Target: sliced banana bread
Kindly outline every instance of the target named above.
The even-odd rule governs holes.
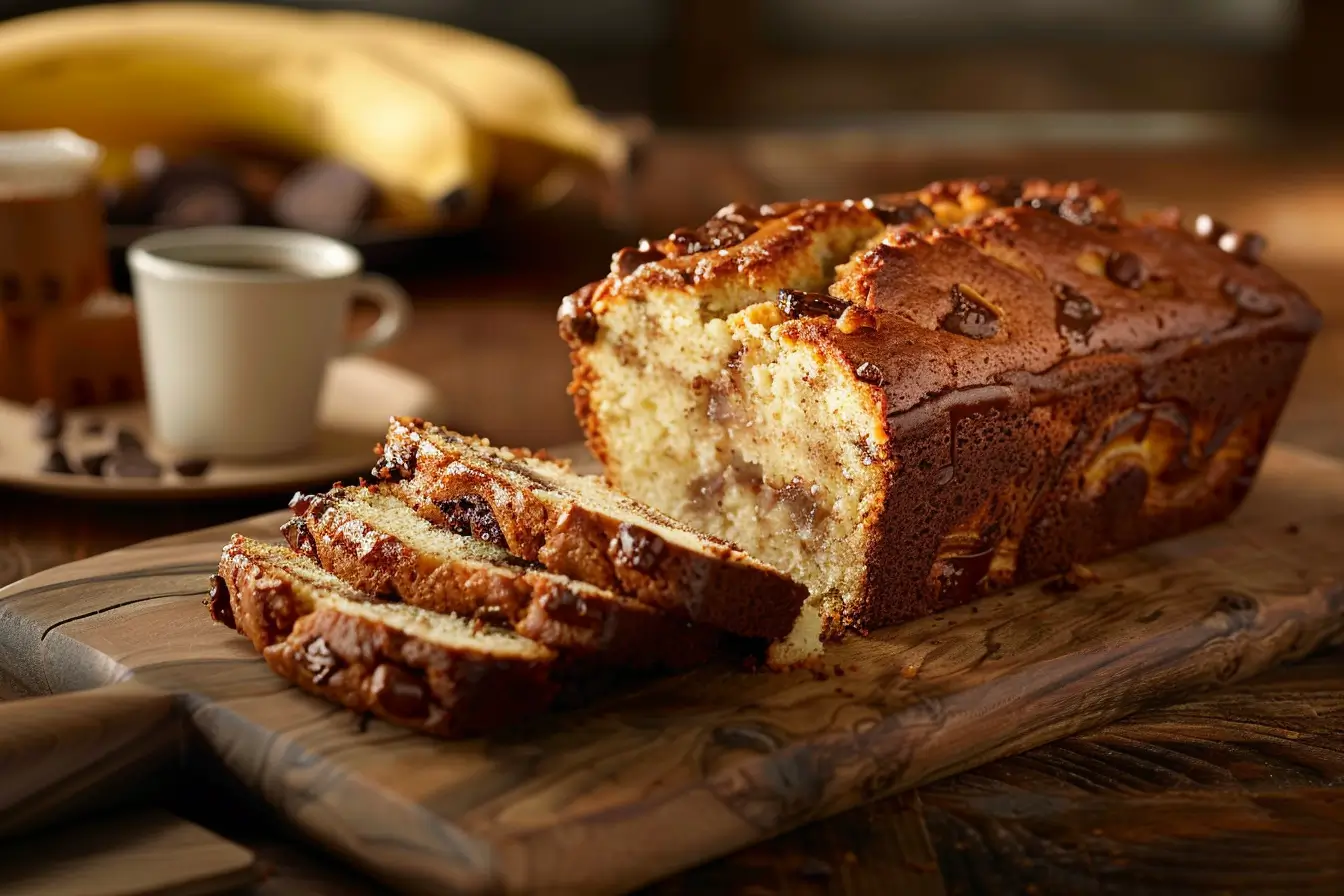
[[[550,570],[742,636],[781,639],[792,631],[808,592],[804,587],[725,542],[702,534],[606,486],[599,478],[573,474],[567,465],[526,451],[493,447],[485,440],[466,437],[416,418],[394,418],[373,474],[425,519],[459,533],[497,544],[523,559],[538,561]]]
[[[558,657],[555,651],[510,631],[454,615],[428,612],[408,605],[377,600],[320,568],[312,559],[287,548],[237,536],[223,550],[218,575],[212,581],[212,616],[248,637],[273,671],[308,691],[360,712],[369,712],[391,722],[444,737],[477,734],[496,729],[546,709],[558,691],[552,676]]]
[[[409,604],[425,609],[509,624],[523,636],[550,647],[578,653],[591,653],[603,662],[638,667],[688,668],[708,660],[721,636],[717,630],[562,575],[551,573],[512,555],[502,547],[430,524],[383,486],[338,487],[322,495],[297,495],[290,506],[298,514],[284,528],[293,549],[311,554],[322,567],[366,594],[392,594]]]

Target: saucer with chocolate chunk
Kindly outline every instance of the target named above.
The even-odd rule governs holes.
[[[408,371],[368,358],[338,359],[331,365],[320,407],[318,437],[312,448],[303,454],[251,463],[178,456],[161,449],[155,442],[145,404],[131,403],[65,408],[46,401],[31,405],[0,400],[0,486],[75,496],[132,499],[165,499],[228,496],[283,490],[325,482],[367,470],[371,461],[370,446],[384,433],[389,417],[400,415],[433,415],[442,409],[435,387]]]

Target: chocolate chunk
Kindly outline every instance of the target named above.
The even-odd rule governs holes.
[[[618,528],[616,536],[613,540],[612,549],[615,561],[620,565],[645,573],[650,572],[657,567],[666,549],[666,545],[661,537],[644,529],[623,522]]]
[[[60,474],[73,474],[74,472],[63,450],[57,446],[52,446],[41,467],[41,472]]]
[[[161,465],[154,461],[142,452],[119,450],[111,453],[104,465],[105,475],[123,478],[155,478],[162,475],[163,469]]]
[[[245,223],[248,217],[248,199],[226,167],[205,159],[167,167],[148,188],[149,223],[169,227],[185,227],[215,225],[236,225]]]
[[[848,303],[827,294],[790,289],[779,289],[776,301],[777,305],[787,317],[794,318],[824,316],[838,319],[848,307]]]
[[[881,368],[871,362],[865,361],[858,365],[855,371],[856,378],[863,382],[871,384],[879,387],[885,385],[886,381],[885,376]]]
[[[620,277],[627,277],[644,264],[659,261],[666,257],[662,252],[651,247],[647,241],[641,241],[638,248],[628,247],[622,249],[613,256],[612,268]]]
[[[96,452],[82,458],[80,462],[80,467],[86,475],[98,477],[104,474],[107,462],[111,455],[107,452]]]
[[[226,581],[222,576],[216,574],[211,576],[207,600],[209,611],[211,618],[231,628],[236,629],[236,624],[232,609],[229,590]]]
[[[334,674],[345,665],[343,661],[333,653],[325,640],[320,636],[315,638],[306,645],[301,657],[301,661],[304,668],[310,675],[313,683],[320,686],[328,682]]]
[[[1021,181],[992,179],[980,181],[976,187],[976,192],[989,199],[997,205],[1006,207],[1021,203],[1023,186]]]
[[[750,221],[728,217],[714,217],[697,230],[697,239],[704,245],[711,249],[720,249],[736,245],[758,230],[757,226]]]
[[[1111,253],[1106,260],[1104,270],[1108,279],[1121,286],[1132,289],[1137,289],[1142,286],[1147,278],[1147,272],[1141,259],[1135,253],[1121,251]]]
[[[281,526],[280,531],[286,542],[293,551],[307,556],[317,562],[319,558],[315,542],[310,529],[302,518],[295,516]]]
[[[401,482],[409,479],[414,475],[418,453],[417,442],[404,445],[395,444],[384,447],[383,454],[379,457],[371,471],[373,478],[389,482]]]
[[[210,460],[198,459],[178,461],[174,466],[175,472],[180,476],[187,478],[194,478],[202,476],[207,472],[211,464]]]
[[[986,303],[981,295],[972,288],[964,284],[954,283],[950,290],[952,309],[941,321],[941,326],[948,331],[970,338],[981,339],[992,338],[998,333],[1000,322],[999,315]]]
[[[1282,300],[1278,295],[1264,291],[1254,285],[1226,277],[1220,282],[1220,291],[1235,303],[1239,309],[1255,316],[1272,316],[1282,309]]]
[[[279,186],[271,203],[272,215],[281,226],[333,234],[349,234],[368,219],[376,203],[376,188],[364,173],[345,163],[327,159],[319,159],[300,166]],[[451,216],[453,209],[445,209]]]
[[[1060,217],[1072,223],[1084,226],[1094,224],[1094,215],[1091,204],[1088,198],[1080,196],[1066,198],[1060,202],[1057,211]]]
[[[483,498],[468,495],[436,503],[443,515],[445,527],[457,534],[472,537],[504,548],[508,547],[505,537],[489,505]]]
[[[1194,231],[1197,236],[1207,242],[1216,244],[1229,229],[1226,225],[1207,214],[1201,214],[1196,219],[1194,225]]]
[[[373,700],[386,714],[399,719],[418,719],[428,715],[430,707],[430,691],[425,681],[405,669],[385,663],[375,669],[370,681],[370,692]]]
[[[49,400],[44,399],[37,402],[33,407],[35,417],[37,438],[45,442],[53,442],[59,440],[64,432],[65,424],[64,414]]]
[[[1216,243],[1220,249],[1244,262],[1251,264],[1257,264],[1268,243],[1263,236],[1253,231],[1240,232],[1234,231],[1229,231],[1222,234]]]
[[[1059,214],[1063,201],[1049,196],[1045,196],[1018,200],[1016,204],[1020,206],[1025,206],[1034,209]]]
[[[305,493],[296,491],[289,501],[288,506],[295,514],[300,516],[307,515],[309,511],[319,499],[318,495]]]
[[[931,220],[935,217],[933,211],[921,201],[915,200],[901,204],[894,204],[878,199],[865,198],[860,204],[886,225],[893,226],[912,224],[925,219]]]
[[[940,557],[937,562],[940,601],[944,606],[965,603],[979,592],[981,584],[988,576],[996,550],[994,545],[974,545],[974,553]]]
[[[589,622],[590,606],[584,597],[567,588],[561,587],[542,596],[541,605],[550,617],[564,624],[576,626]]]
[[[1066,284],[1060,283],[1053,288],[1056,298],[1056,326],[1061,335],[1070,340],[1075,338],[1081,340],[1084,344],[1089,340],[1096,323],[1101,319],[1102,315],[1091,300],[1080,292]]]
[[[599,331],[599,324],[591,303],[595,285],[590,285],[582,290],[563,299],[558,314],[558,323],[561,337],[572,345],[576,343],[592,344],[596,341]]]
[[[669,235],[668,239],[677,255],[681,256],[703,252],[708,248],[705,243],[701,241],[700,236],[697,231],[686,228],[678,228]]]
[[[114,436],[114,446],[119,451],[130,453],[144,453],[145,447],[142,439],[127,427],[119,427]]]

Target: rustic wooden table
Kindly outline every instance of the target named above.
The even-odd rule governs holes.
[[[1333,892],[1344,892],[1344,650],[1181,705],[1163,707],[842,815],[665,881],[649,892],[807,893]],[[1100,177],[1145,202],[1155,198],[1263,230],[1270,236],[1270,259],[1314,296],[1327,319],[1278,434],[1285,442],[1344,459],[1344,255],[1344,154],[1317,142],[1235,152],[1211,149],[1116,153],[1069,150],[1000,153],[991,161],[971,153],[901,151],[876,137],[814,138],[781,135],[746,138],[662,138],[653,144],[634,197],[633,230],[651,235],[703,218],[729,199],[861,195],[868,189],[912,186],[937,176],[994,171]],[[452,269],[404,278],[418,299],[416,327],[383,357],[429,376],[448,398],[447,424],[507,443],[553,445],[579,437],[564,393],[568,365],[552,321],[558,296],[604,271],[607,256],[629,233],[572,226],[559,218],[540,222],[526,240],[448,248]],[[273,510],[287,495],[205,503],[146,505],[63,501],[0,490],[0,586],[51,566],[146,539]],[[254,892],[373,893],[380,888],[286,834],[256,801],[234,791],[212,767],[183,769],[191,789],[167,787],[161,803],[255,851],[272,874]],[[17,684],[0,679],[0,700],[21,695]]]

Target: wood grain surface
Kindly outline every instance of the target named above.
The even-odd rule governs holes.
[[[388,882],[410,890],[619,892],[862,802],[916,787],[1205,688],[1241,680],[1344,638],[1344,560],[1337,548],[1344,504],[1344,465],[1309,453],[1279,448],[1270,452],[1256,488],[1234,521],[1098,564],[1100,583],[1071,594],[1032,587],[844,643],[827,656],[833,672],[825,678],[713,668],[658,682],[490,740],[443,743],[371,723],[291,689],[269,672],[241,637],[209,621],[200,602],[204,584],[230,531],[274,538],[284,512],[157,541],[50,570],[0,591],[0,641],[9,671],[58,692],[126,680],[179,696],[198,737],[241,779],[304,831]]]
[[[253,853],[197,825],[162,811],[147,810],[133,813],[98,817],[37,835],[0,844],[0,868],[4,869],[3,892],[10,896],[200,896],[237,891],[258,877]]]
[[[0,702],[0,837],[28,831],[131,796],[141,796],[144,786],[176,760],[182,744],[181,729],[172,694],[129,681],[117,685],[36,699]]]

